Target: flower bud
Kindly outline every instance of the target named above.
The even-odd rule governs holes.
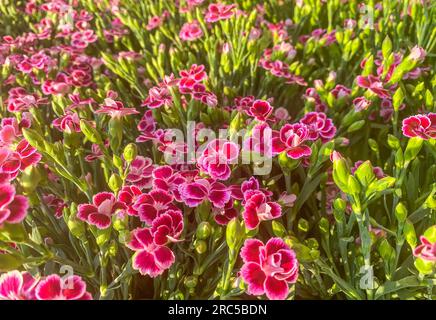
[[[195,249],[198,254],[202,254],[206,252],[208,247],[206,241],[202,240],[196,240],[194,243],[194,245]]]
[[[395,215],[398,221],[402,223],[403,222],[406,220],[408,213],[408,211],[404,204],[401,202],[396,206],[395,211]]]
[[[111,190],[115,193],[117,193],[120,188],[122,187],[123,183],[123,182],[120,176],[119,175],[114,173],[110,176],[108,184]]]
[[[136,157],[138,153],[136,144],[132,143],[129,143],[125,148],[123,152],[123,156],[126,162],[127,161],[129,163],[133,161]]]
[[[198,277],[193,275],[194,276],[189,276],[185,278],[184,283],[186,287],[191,289],[196,287],[198,283]]]
[[[208,238],[209,238],[210,235],[212,230],[210,224],[207,222],[201,222],[197,228],[196,233],[196,235],[197,239],[204,240]]]

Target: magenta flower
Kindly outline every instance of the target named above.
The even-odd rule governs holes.
[[[151,226],[154,220],[159,216],[169,210],[178,210],[178,208],[172,203],[174,199],[172,195],[162,190],[153,190],[148,193],[138,196],[135,203],[134,203],[133,207],[138,213],[140,220],[145,222]]]
[[[130,163],[129,172],[125,180],[130,184],[134,185],[139,188],[142,189],[150,188],[152,185],[152,174],[154,167],[151,159],[147,157],[138,156]]]
[[[163,19],[159,16],[152,16],[148,21],[148,23],[146,27],[147,30],[150,31],[154,29],[159,27],[163,23]]]
[[[342,85],[336,85],[336,86],[331,92],[334,97],[338,99],[346,97],[350,95],[352,90]]]
[[[420,114],[406,118],[402,121],[402,131],[405,136],[410,138],[415,137],[419,137],[425,140],[432,139],[436,139],[436,113],[430,113],[426,115]]]
[[[94,195],[92,204],[80,204],[78,207],[78,211],[77,216],[80,220],[85,221],[92,225],[94,225],[99,229],[104,229],[108,228],[111,224],[111,217],[117,210],[126,209],[125,204],[121,202],[116,200],[115,196],[111,193],[107,192],[102,192]]]
[[[16,270],[6,273],[2,274],[0,277],[0,300],[35,300],[35,287],[39,281],[37,279],[33,278],[33,276],[26,272],[20,272]]]
[[[429,261],[436,262],[436,241],[435,243],[431,243],[425,236],[421,236],[420,239],[421,240],[421,244],[416,247],[413,252],[414,256],[417,257],[421,258],[424,260]]]
[[[21,195],[16,195],[15,189],[12,185],[8,184],[2,184],[0,187],[0,226],[5,222],[14,224],[22,222],[25,219],[29,205],[28,201],[26,197]]]
[[[153,183],[153,188],[160,189],[164,191],[168,192],[174,196],[175,200],[182,202],[179,190],[179,186],[185,182],[186,182],[186,178],[178,172],[174,172],[174,170],[169,166],[161,166],[154,169],[152,173],[153,180],[152,185]]]
[[[367,110],[371,104],[371,101],[366,99],[365,97],[358,97],[353,100],[353,104],[356,112],[359,112],[363,110]]]
[[[229,19],[234,13],[233,9],[237,6],[235,4],[227,5],[220,3],[214,3],[209,5],[208,10],[205,15],[205,18],[208,23],[212,23],[221,20]]]
[[[370,75],[366,77],[360,76],[357,77],[356,80],[358,86],[369,90],[377,95],[381,98],[383,99],[390,98],[390,95],[388,90],[383,88],[383,84],[378,77],[371,75]]]
[[[278,131],[273,131],[266,122],[264,122],[254,126],[249,137],[244,140],[243,145],[243,150],[248,151],[255,152],[263,156],[268,156],[268,157],[272,156],[272,149],[271,142],[273,137],[278,135]]]
[[[207,78],[207,74],[206,74],[204,65],[202,65],[192,64],[189,70],[184,70],[180,71],[180,76],[181,78],[179,82],[179,88],[182,93],[189,93],[193,91],[195,85],[199,83]]]
[[[160,246],[155,244],[152,233],[150,228],[137,228],[131,232],[131,240],[127,245],[130,249],[135,251],[132,264],[133,268],[139,271],[142,275],[148,275],[153,278],[160,275],[174,263],[175,259],[174,253],[168,248],[164,246]]]
[[[71,133],[75,132],[79,132],[81,131],[80,126],[80,119],[77,113],[72,113],[70,112],[59,118],[56,118],[52,123],[55,128],[62,132]]]
[[[185,23],[182,27],[179,34],[181,40],[186,41],[193,41],[202,37],[203,36],[203,32],[197,20],[192,21],[194,22],[189,23]]]
[[[7,105],[8,111],[12,112],[16,112],[25,111],[33,107],[37,107],[40,105],[48,103],[48,99],[39,97],[37,94],[28,94],[25,89],[20,87],[9,89],[8,94]]]
[[[36,287],[35,292],[36,298],[39,300],[92,300],[92,297],[90,293],[86,291],[86,283],[78,275],[70,276],[63,280],[59,275],[53,274],[40,281]]]
[[[289,293],[289,284],[296,283],[298,276],[298,271],[299,265],[294,251],[280,238],[270,238],[265,246],[260,240],[254,239],[247,239],[242,249],[240,254],[243,260],[244,264],[241,269],[241,275],[248,286],[247,293],[253,295],[261,295],[265,294],[270,300],[282,300],[286,299]]]
[[[274,116],[276,120],[281,121],[285,121],[289,119],[290,118],[288,110],[282,107],[278,107],[274,112]]]
[[[183,216],[180,210],[169,210],[159,216],[153,221],[151,229],[153,236],[154,241],[156,245],[164,245],[170,242],[176,242],[180,236],[183,230],[184,223],[183,222]]]
[[[208,199],[215,207],[220,208],[224,207],[225,205],[230,199],[231,194],[229,189],[223,184],[219,182],[212,182],[206,179],[198,179],[192,182],[186,182],[180,185],[179,190],[181,199],[187,206],[192,207],[196,207],[200,204],[205,200]]]
[[[223,208],[213,208],[214,219],[217,224],[222,225],[226,225],[232,220],[237,217],[239,213],[233,206],[233,201],[228,201]]]
[[[225,140],[219,139],[215,139],[210,142],[205,149],[202,154],[197,160],[197,164],[201,169],[204,172],[208,174],[214,179],[219,180],[227,180],[230,176],[231,170],[229,164],[237,159],[239,155],[239,146],[232,142]]]
[[[89,44],[94,42],[98,39],[97,35],[95,35],[93,30],[85,30],[83,31],[79,31],[72,34],[72,39],[71,44],[72,46],[77,48],[82,49],[86,48]]]
[[[143,194],[141,190],[137,187],[133,185],[129,186],[123,186],[121,190],[119,191],[118,196],[118,200],[126,205],[126,210],[127,214],[134,216],[138,216],[138,212],[133,208],[133,206],[139,196]]]
[[[251,105],[247,111],[247,114],[252,117],[256,118],[256,120],[261,121],[266,121],[267,119],[271,114],[273,110],[272,106],[270,105],[268,101],[260,100],[255,100],[252,105]]]
[[[327,118],[326,113],[316,112],[309,112],[299,121],[308,127],[309,131],[308,140],[314,140],[321,139],[322,142],[327,142],[334,138],[336,132],[336,128],[333,123],[331,119]]]
[[[245,201],[243,216],[247,229],[252,230],[258,227],[261,221],[265,221],[274,219],[280,217],[282,213],[281,207],[278,203],[269,201],[267,197],[262,191],[257,191],[250,195],[250,197]]]
[[[111,116],[113,118],[118,118],[123,117],[129,115],[136,114],[140,113],[134,108],[125,108],[123,103],[120,101],[116,101],[110,98],[106,98],[104,101],[104,105],[102,105],[100,109],[95,111],[95,113],[100,114],[107,114]]]
[[[59,219],[61,218],[63,214],[63,209],[68,206],[67,205],[63,200],[59,198],[52,194],[48,194],[43,196],[43,200],[46,205],[50,208],[54,210],[54,216]]]
[[[306,125],[299,123],[294,124],[287,124],[282,127],[280,131],[279,136],[272,139],[272,148],[273,154],[278,154],[285,151],[287,155],[293,159],[301,159],[299,158],[310,156],[312,151],[310,147],[304,144],[309,137],[309,129]]]
[[[27,140],[23,139],[17,144],[15,152],[19,154],[20,160],[20,170],[22,171],[26,169],[28,167],[32,165],[35,165],[41,160],[42,156],[38,153],[36,148],[32,147],[28,142]]]

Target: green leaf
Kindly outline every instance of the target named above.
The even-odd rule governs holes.
[[[14,224],[4,223],[2,227],[0,229],[0,240],[7,242],[22,243],[28,238],[27,234],[22,224]]]
[[[6,272],[17,269],[18,268],[24,263],[24,258],[19,255],[13,254],[0,254],[0,272]]]
[[[423,140],[419,137],[414,137],[409,139],[404,155],[404,162],[405,160],[404,166],[406,166],[417,156],[421,149],[423,144]]]
[[[273,220],[272,222],[272,226],[273,232],[275,236],[283,238],[287,233],[286,228],[281,223],[276,220]]]
[[[404,99],[404,93],[400,86],[396,91],[393,97],[393,107],[395,111],[398,111]]]
[[[424,233],[424,237],[432,243],[435,243],[436,241],[436,225],[434,225],[427,229]]]
[[[426,261],[421,258],[417,258],[415,261],[415,266],[420,273],[421,274],[425,275],[432,274],[433,272],[434,266],[434,262],[430,261]]]
[[[369,160],[364,162],[357,168],[357,169],[354,174],[355,176],[362,185],[362,186],[366,187],[372,182],[373,182],[376,177],[375,176],[371,162]]]

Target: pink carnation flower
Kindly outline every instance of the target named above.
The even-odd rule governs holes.
[[[432,139],[436,139],[436,113],[430,113],[426,115],[419,114],[414,116],[411,116],[403,120],[402,125],[402,131],[405,136],[410,138],[415,137],[419,137],[425,140]]]
[[[175,259],[174,253],[168,248],[164,246],[160,246],[155,244],[152,233],[150,228],[138,228],[132,231],[131,236],[132,236],[131,240],[127,245],[130,249],[135,251],[132,264],[133,268],[139,271],[142,275],[148,275],[153,278],[160,275],[174,263]]]
[[[160,245],[164,245],[170,242],[176,242],[180,236],[183,230],[184,223],[183,222],[183,216],[180,210],[169,210],[159,216],[153,221],[151,229],[153,236],[155,244]]]
[[[12,185],[8,184],[2,184],[0,187],[0,228],[3,223],[20,223],[25,219],[29,205],[28,201],[26,197],[21,195],[16,195],[15,189]]]
[[[199,21],[194,20],[193,22],[189,23],[185,23],[182,27],[179,35],[182,41],[193,41],[202,37],[203,33],[203,32],[198,22]]]
[[[256,118],[256,120],[261,121],[266,121],[267,119],[271,114],[273,110],[272,106],[270,105],[268,101],[260,100],[255,100],[252,105],[251,105],[247,111],[247,114],[252,117]]]
[[[265,294],[270,300],[282,300],[286,299],[289,293],[289,284],[296,283],[298,276],[298,263],[294,251],[280,238],[271,238],[265,245],[260,240],[254,239],[247,239],[242,249],[240,254],[243,260],[244,264],[241,269],[241,275],[248,286],[247,294],[255,295],[261,295]]]
[[[197,163],[201,170],[210,175],[213,179],[220,180],[227,180],[230,176],[231,170],[229,164],[237,159],[239,155],[239,146],[232,142],[226,140],[216,139],[211,141],[198,159]]]
[[[336,132],[336,128],[333,123],[331,119],[327,118],[326,114],[321,112],[309,112],[299,121],[304,124],[308,127],[309,131],[308,140],[314,140],[321,139],[322,142],[327,142],[334,138]]]
[[[312,151],[310,147],[304,144],[309,137],[309,129],[306,125],[299,123],[294,124],[287,124],[282,127],[280,131],[279,136],[272,139],[272,148],[273,154],[278,154],[285,151],[287,155],[293,159],[301,159],[299,158],[310,156]]]
[[[137,156],[130,164],[129,172],[125,180],[130,184],[134,185],[141,189],[150,188],[152,185],[152,174],[154,167],[151,159],[147,157]]]
[[[35,287],[39,281],[32,277],[29,273],[25,272],[20,272],[15,270],[7,273],[2,274],[0,277],[0,300],[35,300]]]
[[[154,220],[159,216],[169,210],[178,210],[178,208],[172,203],[174,199],[172,195],[162,190],[153,190],[148,193],[138,196],[132,208],[137,211],[139,216],[140,220],[145,222],[151,226]]]
[[[233,9],[237,6],[235,4],[227,5],[220,3],[214,3],[209,5],[208,10],[205,15],[205,18],[208,23],[212,23],[221,20],[229,19],[234,13]]]
[[[426,237],[422,236],[420,237],[421,243],[421,244],[416,247],[413,252],[414,256],[422,258],[423,260],[435,262],[436,260],[436,241],[435,243],[431,243]]]
[[[187,206],[192,207],[196,207],[200,204],[207,199],[216,207],[221,208],[230,200],[230,192],[228,188],[223,184],[219,182],[211,182],[206,179],[199,179],[192,182],[186,182],[179,186],[179,190],[181,199]]]
[[[94,195],[92,204],[80,204],[78,207],[78,211],[77,216],[80,220],[85,221],[92,225],[94,225],[99,229],[104,229],[108,228],[111,224],[111,218],[114,213],[118,210],[122,209],[126,209],[125,204],[121,202],[116,200],[115,196],[111,193],[107,192],[102,192]]]
[[[381,98],[383,99],[390,98],[390,95],[388,90],[383,88],[383,84],[378,77],[371,75],[370,75],[366,77],[362,76],[357,76],[356,81],[358,86],[369,90],[377,95]]]
[[[278,203],[269,201],[267,197],[262,191],[256,191],[250,195],[250,197],[245,201],[243,216],[247,229],[252,230],[258,227],[261,221],[265,221],[274,219],[280,217],[282,213],[281,207]]]
[[[37,286],[35,290],[35,295],[38,300],[92,300],[92,297],[90,293],[86,291],[86,284],[80,277],[75,275],[69,277],[64,280],[58,275],[53,274],[40,281]]]

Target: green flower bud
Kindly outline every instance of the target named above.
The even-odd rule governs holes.
[[[118,150],[121,144],[123,136],[123,123],[122,118],[116,117],[114,117],[110,119],[109,124],[109,128],[110,144],[111,148],[115,153]]]
[[[402,223],[403,222],[406,220],[408,213],[408,211],[404,204],[401,202],[396,206],[395,211],[395,215],[398,221]]]
[[[302,218],[301,217],[298,221],[298,228],[300,231],[305,233],[309,231],[309,223],[306,219]]]
[[[133,161],[136,157],[138,153],[137,147],[136,144],[132,143],[129,143],[125,148],[123,152],[124,159],[129,163]]]
[[[400,143],[398,138],[393,135],[389,134],[388,135],[388,145],[389,145],[391,149],[396,150],[400,148]]]
[[[201,222],[197,228],[196,233],[196,235],[197,239],[204,240],[208,238],[210,236],[212,229],[209,223],[207,222]]]
[[[67,222],[67,225],[70,232],[73,236],[79,239],[83,239],[85,235],[85,227],[84,222],[81,221],[74,217],[70,216],[70,217]]]
[[[202,254],[206,252],[208,248],[206,241],[202,240],[196,240],[194,243],[194,245],[195,249],[198,254]]]
[[[334,209],[340,211],[345,211],[346,207],[346,201],[341,198],[338,198],[334,200],[333,205]]]
[[[22,173],[20,177],[20,183],[23,188],[27,194],[31,193],[36,189],[38,185],[41,180],[41,175],[38,168],[35,166],[28,166]]]
[[[110,176],[108,184],[111,190],[115,193],[117,193],[120,188],[122,187],[123,183],[123,182],[120,176],[119,175],[114,173]]]
[[[227,244],[230,249],[235,249],[238,243],[244,239],[245,233],[244,229],[241,225],[240,221],[237,219],[233,219],[227,224],[226,231],[226,240]]]
[[[123,162],[121,158],[122,157],[118,157],[120,156],[114,154],[113,157],[113,165],[121,171],[123,167]]]
[[[112,240],[108,249],[108,252],[109,256],[114,257],[116,257],[118,253],[118,245],[116,241]]]
[[[326,233],[328,233],[330,228],[329,227],[329,221],[324,217],[322,217],[319,222],[319,227],[321,231],[321,232]]]
[[[191,289],[196,287],[198,283],[198,277],[193,275],[194,276],[189,276],[185,278],[184,283],[184,284],[186,287]]]

